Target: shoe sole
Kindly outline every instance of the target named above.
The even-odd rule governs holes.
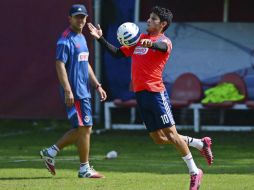
[[[214,157],[212,151],[212,139],[209,137],[204,137],[204,141],[206,144],[210,149],[212,155],[211,159],[211,163],[209,163],[205,155],[201,153],[201,155],[202,155],[206,158],[207,162],[207,163],[210,167],[213,163]]]
[[[80,178],[86,178],[99,179],[105,178],[106,177],[100,174],[96,174],[90,177],[84,177],[80,175],[77,176]]]
[[[202,174],[198,185],[197,190],[199,190],[200,186],[201,186],[201,182],[204,174],[202,170],[199,171],[203,173]]]
[[[52,170],[51,169],[47,163],[47,161],[42,157],[44,157],[42,151],[40,151],[40,156],[44,163],[49,172],[53,175],[57,174]]]
[[[104,176],[98,176],[86,177],[78,176],[78,178],[82,178],[93,179],[102,179],[106,177]]]

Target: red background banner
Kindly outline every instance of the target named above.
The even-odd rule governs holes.
[[[0,53],[1,57],[0,68],[0,118],[65,118],[65,108],[60,98],[59,89],[59,84],[55,69],[55,54],[56,42],[61,34],[68,26],[68,12],[71,5],[75,3],[81,3],[86,5],[89,15],[89,22],[93,13],[92,8],[92,0],[81,1],[61,0],[40,1],[22,0],[14,0],[10,1],[0,1],[1,12],[0,13],[1,17],[0,44]],[[85,26],[85,36],[87,36],[88,44],[90,51],[90,62],[92,62],[93,55],[92,39],[86,35],[87,29]]]

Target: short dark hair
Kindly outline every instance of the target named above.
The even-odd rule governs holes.
[[[157,15],[159,17],[161,22],[166,21],[167,23],[167,25],[163,28],[163,32],[169,27],[172,21],[173,17],[173,16],[172,12],[168,9],[162,7],[156,6],[154,6],[151,11],[151,13],[153,13]]]

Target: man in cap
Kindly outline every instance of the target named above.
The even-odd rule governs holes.
[[[78,175],[81,178],[102,178],[103,176],[92,168],[89,164],[90,135],[93,123],[92,119],[91,102],[91,97],[89,83],[97,90],[102,101],[104,101],[107,97],[106,93],[101,86],[96,77],[88,61],[89,53],[86,40],[82,32],[87,20],[88,14],[85,6],[80,4],[74,4],[69,11],[69,21],[70,25],[62,34],[57,42],[56,59],[56,67],[57,73],[61,86],[61,94],[64,100],[66,107],[68,119],[70,120],[72,127],[69,131],[65,133],[63,137],[58,140],[55,144],[48,148],[40,151],[40,155],[51,174],[55,176],[55,158],[58,152],[68,145],[75,143],[77,145],[80,161],[80,169]]]

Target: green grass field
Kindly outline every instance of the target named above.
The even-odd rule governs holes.
[[[52,177],[45,168],[39,156],[39,150],[52,144],[68,129],[68,123],[63,121],[15,121],[5,120],[0,122],[0,189],[3,190],[25,189],[30,190],[34,189],[47,190],[65,189],[72,190],[80,189],[95,190],[175,190],[187,190],[189,185],[189,177],[186,166],[181,158],[172,146],[161,146],[153,144],[145,131],[111,131],[100,134],[92,134],[91,155],[91,163],[95,168],[107,177],[104,179],[81,179],[77,178],[79,163],[76,148],[74,145],[67,148],[59,154],[56,165],[57,176]],[[199,167],[203,168],[205,174],[202,185],[200,189],[207,190],[254,190],[254,133],[201,133],[196,135],[198,137],[208,135],[213,137],[214,144],[213,149],[215,156],[215,161],[213,167],[208,167],[205,161],[195,149],[191,149],[196,162]],[[115,150],[120,154],[117,159],[109,160],[105,160],[104,157],[109,150]],[[188,130],[181,133],[192,136],[195,135]]]

